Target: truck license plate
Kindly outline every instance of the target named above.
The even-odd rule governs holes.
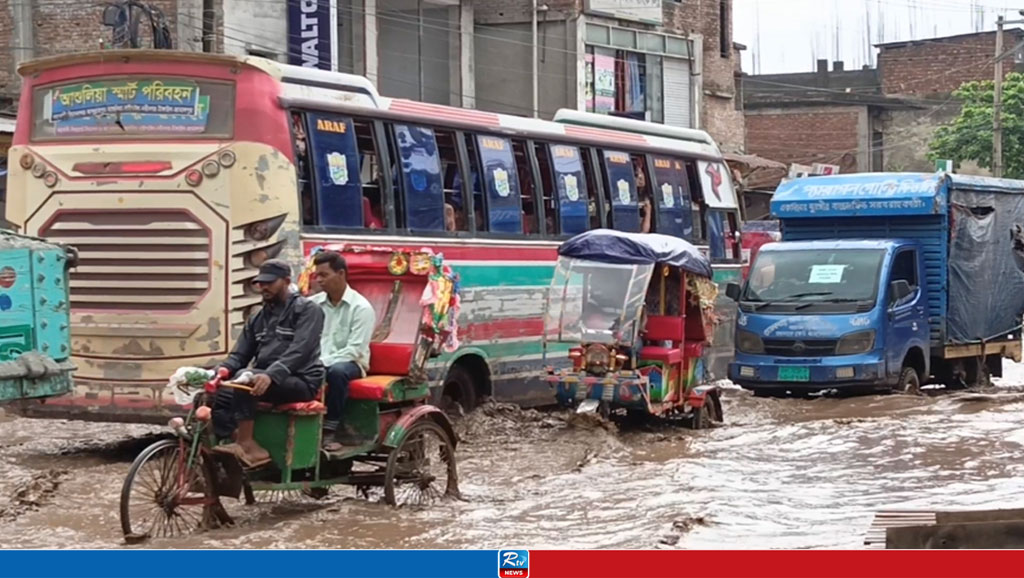
[[[805,367],[780,367],[778,373],[778,378],[780,381],[795,382],[806,382],[810,380],[809,368]]]

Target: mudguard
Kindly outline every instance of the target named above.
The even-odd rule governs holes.
[[[433,405],[419,405],[401,415],[398,419],[389,429],[383,441],[384,446],[393,448],[397,447],[413,424],[422,419],[430,419],[436,422],[448,435],[451,441],[453,450],[457,445],[459,440],[449,419],[443,411]]]

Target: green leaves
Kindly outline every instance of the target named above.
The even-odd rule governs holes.
[[[983,168],[992,169],[992,156],[994,82],[990,81],[976,81],[963,84],[953,95],[963,103],[960,115],[950,123],[937,129],[929,146],[929,159],[933,161],[940,159],[953,159],[957,165],[964,161],[973,161]],[[1004,176],[1008,178],[1024,179],[1024,74],[1014,73],[1007,76],[1003,86],[1003,104],[1002,108]]]

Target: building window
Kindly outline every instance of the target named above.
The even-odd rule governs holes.
[[[664,122],[662,101],[663,95],[661,57],[642,53],[598,47],[588,47],[586,58],[586,79],[587,111],[626,117],[655,122]]]
[[[731,20],[729,12],[729,0],[720,0],[719,20],[720,32],[720,53],[723,58],[730,58],[732,50],[729,31],[730,33]]]

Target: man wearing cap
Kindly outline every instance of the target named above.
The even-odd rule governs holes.
[[[216,447],[216,451],[234,455],[250,467],[257,467],[270,461],[270,454],[254,440],[253,433],[255,405],[257,401],[278,405],[316,400],[325,377],[325,370],[320,360],[320,341],[325,318],[319,306],[291,290],[291,267],[281,260],[267,260],[261,267],[253,282],[261,291],[263,303],[261,310],[248,319],[230,355],[220,366],[228,370],[232,376],[249,367],[254,376],[251,382],[252,392],[229,388],[221,388],[214,403],[214,431],[219,438],[228,438],[237,429],[236,443]]]

